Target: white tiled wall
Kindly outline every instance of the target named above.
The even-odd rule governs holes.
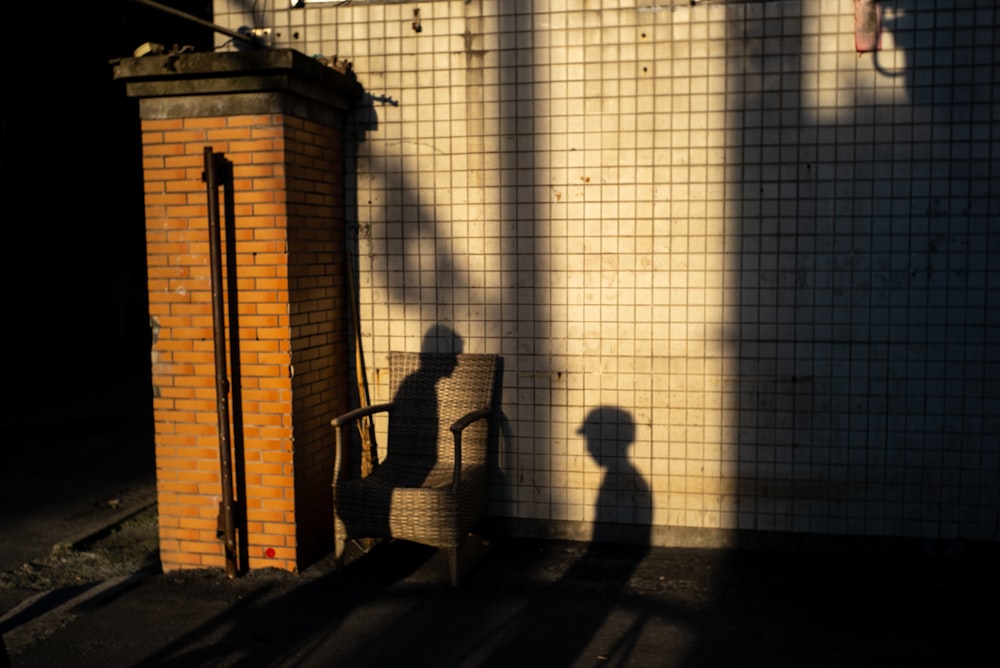
[[[882,51],[855,52],[853,0],[669,3],[608,0],[450,0],[333,3],[290,10],[286,2],[259,2],[253,18],[234,0],[214,0],[217,24],[273,28],[276,46],[350,60],[369,96],[353,118],[351,238],[356,240],[363,345],[375,398],[383,400],[386,352],[420,347],[424,331],[441,322],[458,331],[468,352],[495,351],[505,356],[504,424],[491,510],[496,517],[541,520],[566,528],[603,520],[635,524],[661,544],[677,540],[675,529],[702,529],[722,540],[732,529],[997,540],[1000,534],[1000,351],[997,285],[1000,278],[1000,95],[996,82],[1000,12],[992,0],[883,1]],[[602,429],[577,433],[588,414],[598,408]]]

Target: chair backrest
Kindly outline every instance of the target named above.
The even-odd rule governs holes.
[[[437,462],[453,462],[454,440],[449,427],[457,419],[474,410],[492,406],[499,359],[498,355],[476,354],[414,353],[395,351],[390,353],[390,389],[394,406],[388,422],[388,456],[427,459]],[[485,463],[489,427],[485,420],[472,424],[463,435],[463,464]]]

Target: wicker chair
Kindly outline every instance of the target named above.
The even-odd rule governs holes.
[[[499,362],[497,355],[391,352],[389,377],[392,402],[353,410],[331,421],[337,434],[333,484],[334,500],[335,558],[338,566],[342,564],[345,548],[351,540],[362,538],[392,538],[406,540],[446,550],[452,587],[458,585],[458,551],[463,538],[485,514],[487,490],[487,443],[494,411],[493,401]],[[388,411],[386,454],[380,463],[373,453],[371,474],[361,476],[359,451],[348,430],[356,421],[383,411]]]

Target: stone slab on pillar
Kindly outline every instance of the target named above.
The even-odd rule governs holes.
[[[236,53],[196,53],[123,59],[114,64],[114,77],[124,83],[126,95],[137,98],[141,123],[150,322],[153,329],[152,363],[161,563],[165,571],[223,566],[226,558],[217,532],[221,486],[210,272],[207,194],[203,177],[205,148],[222,155],[233,164],[236,260],[243,454],[245,525],[240,570],[271,567],[297,571],[323,556],[332,548],[332,417],[349,408],[349,388],[344,213],[344,118],[363,91],[348,68],[333,68],[291,50],[262,50]]]

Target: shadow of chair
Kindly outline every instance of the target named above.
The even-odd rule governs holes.
[[[394,538],[446,550],[452,587],[459,585],[458,553],[463,539],[485,515],[487,498],[487,450],[491,423],[495,414],[494,397],[500,357],[494,355],[390,352],[389,374],[391,402],[355,409],[331,421],[337,434],[333,484],[335,547],[334,555],[338,566],[342,565],[346,548],[351,541],[363,538]],[[386,453],[382,461],[373,455],[371,471],[366,477],[361,474],[361,448],[348,430],[357,420],[383,412],[388,414]]]

